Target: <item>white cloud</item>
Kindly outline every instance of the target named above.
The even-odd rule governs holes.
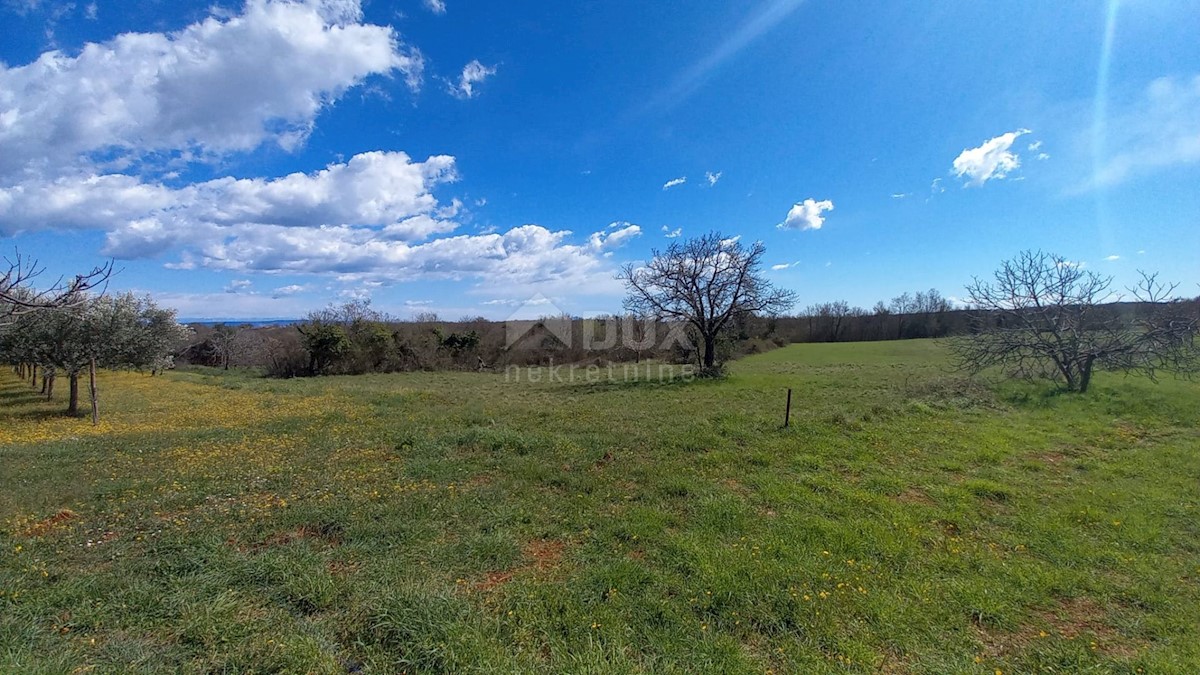
[[[291,296],[305,291],[309,288],[306,285],[292,284],[276,288],[271,292],[271,297],[276,299]]]
[[[894,199],[904,199],[910,197],[913,193],[894,193],[890,195]]]
[[[705,173],[705,177],[710,187],[715,186],[722,176],[722,172],[719,171],[715,173],[707,171]]]
[[[931,194],[939,194],[945,192],[945,188],[942,184],[942,178],[935,178],[932,182],[930,188]]]
[[[678,238],[682,233],[682,228],[680,227],[673,230],[664,225],[661,230],[666,238]]]
[[[780,229],[807,230],[817,230],[821,228],[825,221],[823,213],[834,209],[833,201],[823,200],[819,201],[809,198],[802,202],[794,204],[787,214],[784,221],[776,226]]]
[[[1036,152],[1042,147],[1043,143],[1040,139],[1031,143],[1027,147],[1027,149],[1032,152]]]
[[[452,82],[448,83],[449,92],[459,98],[466,99],[473,98],[477,93],[475,86],[496,73],[496,66],[484,66],[478,59],[470,61],[464,68],[457,83]]]
[[[1047,153],[1039,153],[1039,154],[1035,156],[1038,161],[1044,161],[1050,159],[1050,155]]]
[[[1109,261],[1115,261],[1120,259],[1120,255],[1110,255],[1104,258],[1104,260]]]
[[[619,221],[585,238],[582,244],[570,244],[571,232],[529,224],[500,233],[447,236],[458,224],[434,217],[441,208],[431,192],[439,184],[454,178],[453,158],[441,156],[415,163],[402,153],[367,153],[312,174],[296,174],[272,180],[224,178],[179,188],[141,182],[129,176],[84,176],[43,183],[31,180],[0,192],[0,222],[9,230],[35,231],[63,227],[100,229],[107,231],[107,253],[122,258],[142,258],[176,250],[168,266],[174,269],[204,268],[245,272],[341,275],[349,279],[415,280],[420,279],[475,279],[485,286],[532,287],[547,284],[587,295],[619,291],[605,257],[641,234],[640,226]]]
[[[687,180],[686,176],[682,176],[668,181],[663,185],[662,189],[665,191],[677,186],[685,184]]]
[[[597,252],[606,251],[620,247],[641,234],[641,228],[637,225],[619,221],[613,223],[603,232],[593,233],[589,238],[589,245]]]
[[[435,14],[445,14],[447,9],[444,0],[423,0],[423,3],[427,9]]]
[[[271,180],[222,178],[175,189],[123,175],[77,175],[44,182],[34,178],[0,190],[0,233],[71,228],[93,228],[109,230],[107,253],[127,259],[152,255],[172,245],[205,238],[222,239],[232,228],[262,225],[296,228],[355,227],[376,228],[379,239],[418,240],[453,230],[457,224],[439,216],[445,212],[431,192],[437,185],[455,180],[454,157],[436,156],[415,163],[403,152],[371,152],[357,155],[345,164],[333,164],[314,174],[297,173]]]
[[[106,254],[125,259],[164,256],[168,268],[328,276],[358,286],[349,293],[365,292],[379,283],[424,279],[476,279],[479,288],[513,293],[556,286],[582,295],[620,292],[606,257],[642,233],[639,226],[620,221],[587,237],[534,225],[456,235],[465,214],[462,199],[439,200],[434,190],[457,179],[454,157],[437,155],[418,162],[401,152],[365,152],[308,173],[258,178],[221,177],[187,184],[191,164],[273,143],[287,148],[304,141],[323,108],[370,75],[402,75],[415,89],[420,83],[423,62],[418,51],[403,47],[391,28],[362,24],[359,0],[250,0],[238,15],[211,9],[212,17],[173,33],[126,34],[104,43],[86,45],[77,56],[51,51],[29,65],[11,68],[0,63],[0,234],[89,229],[106,233]],[[291,315],[313,285],[293,284],[258,293],[237,279],[231,293],[158,295],[188,312],[209,316],[227,315],[216,295],[238,303],[242,315],[278,316],[281,310],[261,304],[275,297]],[[460,92],[473,97],[478,84],[496,70],[475,61],[464,69]]]
[[[107,159],[136,157],[159,151],[179,151],[190,157],[253,149],[270,140],[287,149],[304,141],[322,109],[370,75],[400,72],[414,90],[420,85],[424,63],[419,51],[402,46],[392,28],[362,23],[358,0],[249,0],[242,14],[225,19],[210,17],[174,33],[126,33],[103,43],[88,43],[75,57],[59,51],[46,52],[30,64],[14,67],[0,66],[0,176],[31,170],[53,173],[61,166],[75,164],[81,155],[101,152]]]
[[[993,179],[1002,179],[1020,166],[1019,156],[1011,151],[1011,147],[1017,138],[1031,132],[1025,128],[1003,134],[985,142],[979,147],[963,150],[953,163],[952,173],[961,179],[965,179],[965,185],[977,187]]]
[[[238,293],[251,287],[253,283],[247,279],[234,279],[225,288],[225,293]]]

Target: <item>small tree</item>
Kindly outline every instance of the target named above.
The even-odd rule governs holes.
[[[1188,374],[1196,371],[1198,319],[1187,311],[1188,304],[1168,300],[1175,286],[1158,283],[1156,276],[1143,274],[1139,286],[1129,289],[1136,303],[1120,306],[1121,297],[1111,290],[1112,278],[1090,272],[1062,257],[1044,252],[1025,251],[1000,266],[991,281],[975,279],[967,288],[969,302],[976,311],[972,321],[972,334],[952,341],[951,347],[961,367],[975,372],[993,366],[1008,368],[1015,376],[1057,378],[1068,391],[1087,392],[1095,367],[1142,373],[1153,379],[1159,370]]]
[[[243,329],[237,326],[233,326],[222,323],[214,325],[208,340],[218,358],[219,364],[223,369],[228,370],[231,364],[241,347]]]
[[[717,350],[718,339],[740,319],[753,314],[774,314],[791,307],[795,299],[793,292],[774,288],[760,272],[765,248],[761,241],[745,247],[735,238],[726,238],[714,232],[685,242],[673,242],[665,251],[653,250],[651,260],[643,266],[626,265],[618,276],[629,292],[624,304],[627,311],[664,320],[687,322],[702,343],[701,364],[704,371],[714,371],[720,366]]]
[[[309,356],[308,371],[312,374],[322,374],[350,349],[350,342],[345,331],[341,325],[313,320],[308,323],[296,326],[302,337],[302,343]]]

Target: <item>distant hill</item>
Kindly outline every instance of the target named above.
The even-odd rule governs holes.
[[[211,326],[219,324],[224,324],[240,326],[247,325],[255,327],[286,326],[299,323],[302,319],[272,319],[252,318],[242,319],[220,318],[179,318],[179,323],[188,325]]]

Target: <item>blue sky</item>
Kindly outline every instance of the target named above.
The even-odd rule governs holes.
[[[1191,296],[1200,291],[1200,11],[1189,1],[870,3],[808,1],[488,3],[459,0],[254,0],[248,3],[0,0],[0,244],[39,257],[55,274],[76,271],[113,256],[121,270],[112,287],[150,293],[188,317],[294,317],[343,298],[370,297],[376,307],[403,317],[420,311],[502,318],[543,305],[582,315],[619,310],[622,292],[614,270],[672,241],[714,230],[766,243],[770,278],[800,295],[800,305],[841,298],[866,307],[904,292],[934,287],[954,298],[966,282],[1026,247],[1051,250],[1129,285],[1138,269],[1157,270]]]

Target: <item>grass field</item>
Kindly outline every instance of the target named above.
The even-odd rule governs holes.
[[[101,426],[57,416],[64,403],[45,404],[6,370],[0,382],[0,672],[363,672],[593,672],[1200,673],[1200,384],[1099,375],[1087,396],[1062,395],[1028,384],[979,385],[946,372],[941,348],[928,341],[867,344],[799,345],[741,360],[726,381],[611,383],[512,382],[502,374],[427,373],[274,381],[233,373],[103,374]],[[792,427],[781,429],[785,387],[794,387]]]

